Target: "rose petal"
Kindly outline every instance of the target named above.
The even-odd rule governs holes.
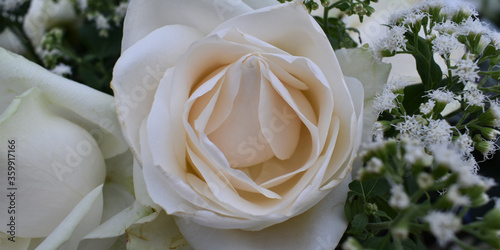
[[[7,141],[15,140],[15,145],[20,148],[14,154],[15,159],[18,190],[17,202],[25,205],[17,207],[17,235],[21,237],[46,237],[84,196],[98,185],[104,182],[105,174],[105,167],[103,157],[94,139],[83,129],[74,124],[55,115],[50,109],[49,103],[40,92],[40,90],[33,88],[14,100],[4,113],[0,117],[0,139]],[[5,148],[0,158],[4,162],[8,162],[7,148]],[[8,182],[0,182],[3,189],[7,190]],[[7,176],[7,167],[1,169],[3,176]],[[8,216],[0,217],[3,224],[8,219]],[[5,202],[9,197],[1,197]],[[35,195],[21,195],[24,194],[37,194]]]
[[[191,245],[196,249],[294,249],[319,249],[323,248],[327,249],[337,245],[347,226],[343,208],[348,190],[348,184],[351,180],[350,175],[339,185],[324,199],[314,207],[306,212],[287,221],[262,230],[254,232],[238,230],[224,230],[207,227],[192,223],[181,218],[176,218],[176,222],[180,230]]]
[[[109,158],[122,153],[128,150],[128,146],[123,139],[114,108],[114,102],[113,97],[62,77],[49,72],[40,66],[18,55],[11,53],[0,48],[0,91],[1,95],[0,102],[0,112],[3,112],[16,95],[20,95],[32,87],[37,87],[44,93],[53,105],[54,110],[58,115],[79,125],[86,129],[89,133],[95,137],[105,158]]]
[[[250,7],[239,0],[220,0],[216,1],[196,0],[169,0],[171,1],[155,0],[146,1],[140,0],[131,0],[124,23],[124,34],[122,42],[122,52],[126,50],[154,30],[167,25],[178,24],[188,26],[206,35],[222,22],[233,17],[252,10]]]
[[[251,7],[255,9],[261,8],[269,6],[281,4],[276,0],[244,0],[242,1]]]
[[[57,249],[62,246],[67,249],[76,249],[77,246],[82,237],[99,224],[102,210],[102,185],[97,187],[86,195],[65,218],[38,247],[40,249]],[[99,208],[100,203],[100,210]]]
[[[112,86],[114,90],[118,116],[121,122],[124,135],[137,155],[140,155],[139,136],[137,132],[141,123],[147,116],[151,107],[153,98],[158,85],[166,69],[172,66],[191,43],[201,38],[201,34],[194,29],[186,26],[178,25],[166,26],[152,32],[134,46],[127,50],[118,60],[114,68]]]

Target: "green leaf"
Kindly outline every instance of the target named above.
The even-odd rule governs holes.
[[[440,84],[443,75],[440,66],[436,63],[434,59],[434,55],[431,47],[430,47],[425,39],[410,32],[407,32],[405,35],[410,45],[417,49],[417,51],[412,51],[412,54],[416,61],[417,70],[426,90],[435,89],[441,87]]]
[[[419,113],[419,110],[420,104],[424,102],[423,96],[425,95],[425,88],[424,84],[414,84],[416,85],[412,85],[405,87],[404,92],[404,96],[403,105],[407,113],[407,115],[411,115]]]
[[[357,214],[352,221],[350,225],[350,228],[349,233],[356,235],[361,234],[365,229],[368,224],[368,216],[365,214]]]

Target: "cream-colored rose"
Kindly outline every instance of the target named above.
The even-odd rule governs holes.
[[[336,245],[347,225],[343,213],[343,203],[346,197],[352,163],[360,139],[362,122],[363,88],[357,79],[344,78],[335,55],[326,37],[300,1],[257,9],[251,8],[266,5],[262,1],[255,7],[256,1],[159,0],[155,1],[131,1],[125,21],[122,54],[115,67],[113,80],[117,109],[123,132],[141,167],[146,187],[151,198],[169,214],[176,216],[176,221],[182,233],[193,247],[208,249],[229,249],[233,247],[262,248],[283,247],[309,249],[323,245],[330,247]]]
[[[133,198],[120,183],[126,180],[111,180],[117,176],[112,172],[116,170],[126,172],[126,166],[132,163],[126,159],[127,146],[120,134],[120,129],[113,110],[113,97],[53,74],[26,59],[0,48],[0,140],[3,144],[0,148],[0,205],[1,209],[0,224],[0,249],[32,249],[37,246],[41,249],[77,249],[82,238],[110,217],[129,205]],[[91,244],[86,246],[94,246],[108,247],[114,243],[112,239],[95,245]]]

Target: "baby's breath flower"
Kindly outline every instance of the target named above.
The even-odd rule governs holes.
[[[78,8],[82,11],[84,11],[88,6],[88,0],[77,0]]]
[[[450,35],[456,32],[457,28],[457,24],[449,20],[446,20],[445,22],[437,24],[433,27],[433,30],[441,34],[448,34]]]
[[[404,89],[407,86],[411,84],[412,83],[410,83],[402,77],[397,78],[393,79],[387,83],[384,87],[384,88],[389,90],[393,92],[397,92]]]
[[[490,32],[489,28],[487,28],[486,24],[483,23],[477,19],[475,19],[471,17],[470,17],[457,26],[457,31],[456,29],[457,34],[462,35],[467,35],[465,36],[472,35],[476,35],[489,34]]]
[[[426,115],[430,114],[433,110],[435,106],[436,102],[433,100],[431,99],[426,102],[427,103],[422,103],[419,108],[421,113],[425,115]]]
[[[417,4],[416,9],[418,9],[424,12],[428,12],[431,9],[442,9],[446,7],[446,4],[441,0],[429,0],[421,2],[418,6]]]
[[[482,91],[476,88],[471,88],[463,92],[465,102],[466,100],[467,106],[468,107],[473,106],[480,107],[484,109],[484,102],[486,99],[486,98]]]
[[[415,25],[423,20],[427,15],[427,14],[418,10],[416,11],[409,12],[407,16],[406,14],[403,20],[403,24],[408,25]]]
[[[456,139],[455,143],[458,148],[463,154],[464,155],[469,155],[474,149],[473,141],[471,137],[467,134],[462,134]]]
[[[432,211],[424,217],[424,221],[428,223],[431,231],[436,238],[440,246],[443,247],[451,240],[455,237],[455,233],[460,229],[461,223],[460,219],[456,217],[453,213],[449,212]]]
[[[453,16],[461,14],[462,15],[469,16],[478,16],[478,12],[469,4],[468,4],[463,3],[458,6],[446,6],[446,7],[442,9],[441,13],[447,16],[449,17],[447,18],[452,18]]]
[[[452,92],[451,91],[440,88],[441,89],[433,90],[429,91],[427,95],[430,98],[436,101],[441,103],[448,104],[454,101],[455,99],[455,94]]]
[[[455,68],[451,69],[451,72],[459,77],[459,81],[463,83],[472,82],[474,82],[479,79],[479,77],[478,73],[479,67],[476,62],[475,62],[469,57],[465,58],[467,59],[461,59],[456,61],[456,63]]]
[[[438,120],[430,120],[428,125],[424,128],[424,141],[427,145],[436,144],[441,144],[450,142],[452,137],[452,128],[448,123],[446,120],[442,119]]]
[[[421,145],[421,140],[413,138],[403,138],[402,140],[404,143],[405,154],[404,155],[404,159],[407,163],[411,164],[415,164],[420,161],[424,160],[429,157],[425,152],[423,145]]]
[[[455,169],[460,168],[463,166],[463,162],[462,157],[458,150],[450,145],[451,144],[433,144],[429,146],[429,147],[434,157],[435,162],[439,165],[445,166],[446,167],[450,169]]]
[[[410,199],[401,185],[396,185],[391,188],[391,196],[389,200],[389,205],[394,208],[401,210],[403,210],[409,207],[410,205]]]
[[[402,135],[411,137],[412,138],[420,138],[422,132],[423,124],[414,116],[404,116],[405,121],[403,122],[398,123],[395,127]]]
[[[398,95],[387,89],[384,89],[382,93],[381,94],[377,94],[374,100],[372,109],[378,114],[380,114],[386,110],[393,111],[391,110],[397,107],[396,97],[397,99]]]
[[[487,159],[491,159],[491,158],[498,149],[498,147],[494,141],[484,140],[485,141],[476,142],[475,147],[478,151],[482,153],[484,158]]]
[[[95,21],[97,29],[102,30],[106,30],[110,28],[110,26],[109,22],[107,18],[101,14],[99,14],[95,19]]]
[[[500,50],[500,33],[495,32],[491,32],[489,35],[490,39],[491,39],[491,43],[495,48],[496,50]]]
[[[492,113],[494,117],[494,121],[493,122],[495,127],[500,127],[500,102],[497,100],[495,100],[490,102],[490,110]]]
[[[425,190],[431,187],[434,183],[434,179],[431,174],[425,172],[421,172],[417,177],[417,183],[419,187],[420,188],[424,190]]]
[[[452,185],[446,192],[446,199],[453,203],[453,207],[468,206],[471,204],[471,201],[469,197],[461,194],[458,186],[456,185]]]
[[[383,162],[379,159],[375,157],[373,157],[367,162],[366,167],[366,171],[369,173],[376,174],[378,174],[382,171],[383,167]]]
[[[407,40],[404,35],[406,33],[407,29],[403,26],[394,26],[388,31],[387,36],[383,41],[384,41],[384,47],[391,52],[393,52],[399,50],[406,49],[406,44]]]
[[[442,34],[444,35],[437,36],[436,39],[432,40],[433,48],[434,51],[440,55],[448,59],[450,54],[456,49],[460,47],[462,45],[454,36],[447,34]]]
[[[62,76],[66,75],[70,75],[72,74],[72,70],[71,67],[63,63],[60,63],[50,71],[58,75]]]

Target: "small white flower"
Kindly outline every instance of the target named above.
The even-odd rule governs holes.
[[[367,163],[366,167],[366,171],[369,173],[378,174],[382,171],[383,167],[383,162],[379,159],[375,157],[372,157]]]
[[[426,17],[428,15],[418,10],[417,11],[413,11],[409,13],[406,15],[405,16],[403,20],[403,24],[410,25],[414,25],[422,21],[422,19]]]
[[[402,77],[397,78],[393,79],[384,86],[384,88],[389,90],[393,92],[396,92],[403,89],[407,86],[411,84],[411,83],[406,80]]]
[[[420,3],[420,4],[416,6],[416,9],[418,9],[422,11],[427,12],[432,8],[433,9],[442,9],[446,7],[446,4],[441,0],[427,0],[429,1],[424,1]]]
[[[448,59],[451,53],[462,45],[454,36],[448,34],[444,34],[437,37],[432,42],[433,46],[433,50],[440,55]]]
[[[429,92],[427,96],[432,99],[438,102],[448,104],[454,101],[455,99],[455,94],[452,92],[441,88],[441,89],[434,90],[430,91]]]
[[[102,30],[107,30],[111,27],[110,26],[108,19],[101,14],[100,14],[96,16],[95,21],[97,29]]]
[[[451,240],[455,237],[455,233],[459,230],[461,226],[461,222],[459,218],[457,218],[454,214],[449,212],[432,211],[424,217],[424,221],[429,222],[430,229],[433,234],[436,238],[440,246],[443,247]]]
[[[67,75],[71,75],[72,73],[72,68],[69,66],[63,63],[59,63],[58,65],[51,70],[50,70],[51,72],[61,76]]]
[[[493,141],[482,141],[487,145],[484,151],[482,152],[485,159],[491,159],[495,153],[498,149],[498,148],[497,144]]]
[[[374,140],[377,140],[377,138],[383,138],[384,134],[384,126],[381,122],[375,121],[372,127],[372,137],[376,139]]]
[[[491,40],[492,45],[496,48],[494,49],[500,50],[500,33],[495,32],[491,32],[489,35],[489,36]]]
[[[453,207],[468,206],[471,204],[471,201],[469,197],[461,194],[458,186],[456,185],[452,185],[446,192],[446,199],[453,203]]]
[[[492,111],[493,115],[495,118],[494,122],[495,124],[494,126],[498,128],[499,126],[500,128],[500,102],[497,100],[493,100],[495,101],[490,101],[490,110]]]
[[[468,106],[467,107],[471,106],[475,106],[484,108],[484,102],[486,99],[486,98],[482,91],[476,88],[471,88],[463,92],[465,101],[466,101]]]
[[[378,114],[380,114],[388,109],[389,113],[392,109],[397,107],[397,105],[396,98],[399,96],[388,89],[384,89],[382,93],[381,94],[377,94],[374,100],[372,109]]]
[[[452,146],[451,148],[449,144],[433,144],[429,146],[429,147],[434,157],[435,162],[438,164],[445,166],[450,169],[455,169],[459,168],[463,166],[463,162],[462,157],[458,150],[453,147]]]
[[[427,145],[436,144],[440,144],[447,143],[451,141],[453,132],[452,133],[452,128],[448,123],[446,120],[442,119],[438,120],[430,120],[428,125],[424,128],[424,141]]]
[[[426,103],[422,103],[419,108],[421,113],[425,115],[430,114],[433,110],[435,106],[436,101],[429,99]]]
[[[26,2],[26,0],[0,0],[0,6],[2,11],[12,11],[16,9],[22,5],[22,4]]]
[[[478,16],[478,12],[469,4],[468,4],[463,3],[458,6],[446,6],[446,7],[442,9],[441,14],[447,15],[450,18],[460,13],[469,16]]]
[[[407,40],[404,35],[405,34],[407,30],[405,27],[401,26],[394,26],[388,31],[387,36],[384,41],[384,47],[388,50],[392,52],[403,49],[406,49],[406,44]]]
[[[394,208],[401,210],[403,210],[409,207],[410,205],[410,199],[406,193],[403,187],[399,185],[396,185],[391,188],[391,196],[389,200],[389,205]]]
[[[433,31],[435,31],[441,34],[448,34],[450,35],[456,32],[457,28],[457,24],[449,20],[447,20],[443,23],[436,24],[433,28]]]
[[[115,11],[115,14],[121,17],[124,17],[126,13],[128,6],[128,2],[123,2],[121,3],[116,7],[114,13]]]
[[[477,35],[488,34],[491,32],[487,26],[487,25],[481,22],[477,19],[470,17],[457,26],[457,31],[456,29],[457,34],[462,35]]]
[[[403,136],[408,136],[411,138],[420,138],[422,132],[423,124],[419,121],[417,120],[415,116],[404,116],[405,121],[403,122],[398,123],[395,127]]]
[[[88,6],[88,0],[77,0],[78,6],[78,7],[81,11],[85,10]]]
[[[421,145],[421,140],[413,138],[408,138],[406,137],[402,139],[402,142],[404,142],[404,147],[405,151],[404,158],[406,162],[410,164],[414,164],[427,157],[429,157],[425,152],[423,145]]]
[[[417,177],[417,183],[419,187],[419,188],[424,189],[424,190],[430,188],[433,184],[434,186],[434,179],[431,174],[425,172],[421,172]]]
[[[464,154],[462,155],[469,155],[474,149],[474,143],[471,137],[467,134],[462,134],[456,139],[455,143],[460,151]]]

